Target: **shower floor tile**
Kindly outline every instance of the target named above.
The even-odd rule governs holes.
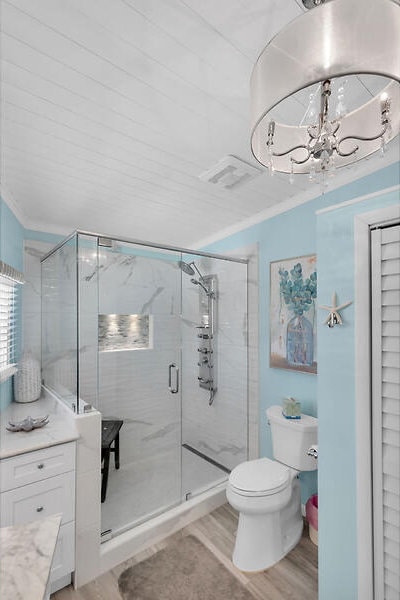
[[[114,469],[113,461],[111,461],[108,481],[106,501],[101,504],[101,532],[111,530],[114,536],[126,530],[179,504],[186,499],[188,494],[192,497],[226,480],[227,476],[224,472],[183,447],[182,452],[182,491],[175,452],[164,453],[161,460],[157,458],[121,466],[119,470]],[[160,496],[163,501],[160,507]]]

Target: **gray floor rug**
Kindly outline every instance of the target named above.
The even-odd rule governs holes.
[[[125,570],[120,576],[118,582],[121,595],[124,600],[254,600],[254,598],[241,584],[207,548],[193,536],[189,535],[168,546],[151,557]]]

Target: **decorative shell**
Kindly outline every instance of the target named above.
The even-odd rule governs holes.
[[[30,415],[23,420],[15,423],[11,422],[10,421],[6,429],[13,432],[20,431],[30,431],[37,428],[40,428],[48,424],[49,420],[47,415],[43,417],[33,418]]]

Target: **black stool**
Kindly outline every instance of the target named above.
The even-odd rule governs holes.
[[[104,465],[101,471],[102,475],[101,494],[101,502],[105,502],[107,488],[110,456],[110,452],[114,452],[115,469],[119,469],[120,465],[119,448],[119,431],[123,424],[123,420],[102,420],[102,436],[101,457],[101,461]]]

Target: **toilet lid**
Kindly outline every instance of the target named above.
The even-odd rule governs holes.
[[[271,495],[280,491],[286,487],[288,483],[290,475],[290,471],[288,467],[275,461],[265,458],[254,460],[242,463],[233,469],[230,475],[229,480],[230,485],[245,495]]]

